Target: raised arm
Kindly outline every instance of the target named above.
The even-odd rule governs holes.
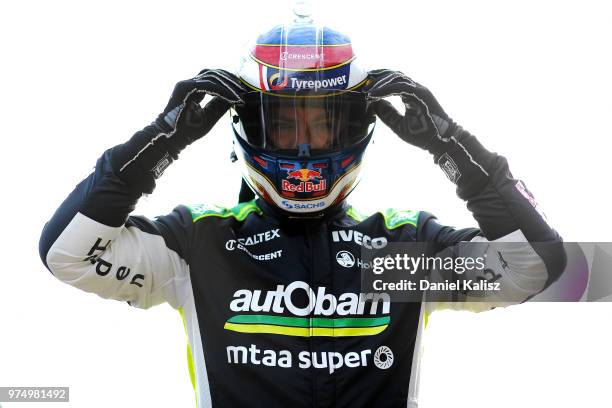
[[[243,89],[236,77],[222,70],[204,70],[196,77],[178,83],[165,109],[152,124],[139,131],[127,142],[107,150],[99,159],[93,173],[80,183],[61,205],[44,228],[40,239],[39,250],[43,263],[58,279],[75,287],[108,298],[127,301],[143,309],[165,301],[178,308],[188,286],[188,269],[192,222],[190,212],[184,207],[177,207],[171,214],[151,220],[144,217],[129,216],[142,194],[153,192],[155,181],[177,157],[181,150],[207,133],[232,104],[242,103],[239,94]],[[203,109],[200,104],[206,94],[215,96]]]
[[[439,224],[433,216],[422,216],[420,228],[420,239],[435,243],[436,249],[441,251],[462,241],[467,241],[496,244],[465,246],[458,251],[471,251],[473,256],[487,254],[486,276],[474,276],[475,279],[500,280],[504,289],[513,293],[498,293],[497,296],[525,300],[541,291],[557,279],[564,269],[566,259],[561,237],[548,223],[540,208],[524,183],[512,176],[505,158],[484,148],[477,139],[450,119],[429,90],[399,72],[384,70],[371,71],[370,95],[377,116],[405,142],[428,151],[447,176],[456,186],[457,195],[467,202],[467,206],[478,223],[479,228],[457,229]],[[385,98],[392,95],[401,96],[407,110],[403,116],[397,112]]]

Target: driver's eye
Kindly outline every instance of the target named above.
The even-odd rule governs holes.
[[[292,128],[287,130],[277,129],[271,133],[270,141],[272,142],[272,147],[279,149],[286,149],[294,147],[295,143],[295,136]]]
[[[271,128],[277,130],[292,130],[295,126],[295,122],[292,120],[274,120],[272,124]]]
[[[327,130],[328,130],[329,126],[327,121],[325,120],[318,120],[320,121],[315,121],[310,124],[310,128],[313,129],[320,131]]]

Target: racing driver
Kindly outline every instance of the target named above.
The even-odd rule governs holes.
[[[124,143],[107,149],[96,163],[95,170],[72,191],[45,226],[40,241],[41,260],[56,278],[77,288],[144,309],[165,302],[182,313],[189,340],[190,371],[198,406],[238,407],[417,406],[420,339],[431,306],[429,302],[391,302],[385,294],[362,291],[358,258],[363,248],[382,248],[394,242],[427,242],[432,255],[466,241],[477,242],[486,258],[486,275],[474,278],[499,281],[505,292],[521,303],[542,291],[559,277],[565,262],[560,236],[550,227],[525,184],[512,176],[505,158],[484,148],[475,137],[451,120],[429,90],[400,72],[384,69],[365,71],[354,54],[350,39],[342,33],[298,18],[290,24],[278,25],[260,36],[244,58],[238,72],[206,68],[193,78],[178,82],[165,109],[155,120]],[[460,229],[440,224],[430,212],[389,208],[365,216],[345,200],[357,183],[362,160],[378,119],[394,131],[401,140],[427,152],[455,186],[457,195],[466,202],[479,227]],[[248,190],[242,191],[240,204],[230,209],[212,205],[179,205],[170,214],[151,219],[131,214],[140,196],[152,193],[158,179],[184,148],[205,135],[228,111],[234,137],[235,159],[240,163]],[[489,302],[453,302],[451,307],[485,311],[503,300],[493,293]],[[491,252],[496,242],[515,242],[511,250]],[[399,112],[387,98],[400,98],[405,108]]]

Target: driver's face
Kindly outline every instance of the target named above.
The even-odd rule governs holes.
[[[270,128],[270,138],[275,149],[293,149],[302,144],[309,144],[311,149],[326,149],[332,146],[333,132],[331,124],[324,108],[319,106],[282,106],[278,108],[276,119],[272,121]]]

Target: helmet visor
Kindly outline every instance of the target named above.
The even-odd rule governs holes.
[[[361,92],[347,91],[324,95],[316,92],[296,92],[271,95],[256,91],[246,95],[244,106],[235,107],[241,123],[239,134],[250,146],[266,151],[295,156],[314,156],[339,151],[353,146],[363,140],[368,134],[369,127],[374,121],[374,117],[368,110],[368,104],[365,94]]]

